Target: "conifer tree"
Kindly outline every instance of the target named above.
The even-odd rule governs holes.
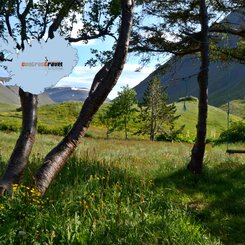
[[[160,80],[158,77],[154,77],[149,83],[147,88],[144,94],[143,101],[140,105],[141,110],[140,115],[140,124],[141,122],[140,130],[137,132],[140,134],[146,134],[150,136],[150,140],[153,141],[155,140],[157,134],[165,132],[170,129],[174,129],[173,123],[179,116],[175,116],[176,108],[174,104],[167,105],[167,101],[168,97],[166,91],[167,88],[160,85]]]

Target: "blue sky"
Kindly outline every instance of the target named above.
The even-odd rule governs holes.
[[[90,50],[91,48],[95,49],[104,50],[110,50],[112,45],[112,40],[108,39],[106,41],[96,40],[91,41],[87,44],[83,44],[82,42],[76,43],[71,46],[77,50],[78,58],[78,63],[72,71],[69,76],[62,78],[58,83],[54,82],[58,80],[56,78],[52,84],[57,84],[54,86],[65,86],[86,88],[89,89],[92,83],[94,77],[97,72],[100,68],[99,66],[93,67],[85,66],[86,61],[92,57]],[[111,92],[108,97],[111,99],[115,98],[122,87],[127,85],[131,88],[135,86],[149,75],[155,68],[155,63],[148,66],[142,68],[140,72],[135,72],[140,66],[138,59],[134,55],[130,54],[129,55],[122,74],[118,82],[114,88]],[[25,79],[27,84],[23,83],[23,77],[25,74],[20,74],[13,77],[8,83],[12,85],[16,84],[22,87],[25,85],[24,89],[29,92],[36,93],[40,90],[44,89],[43,76],[40,76],[41,81],[37,80],[39,77],[36,70],[33,72],[28,71],[28,75]],[[30,57],[28,50],[31,51],[31,56],[35,61],[41,59],[40,57],[36,58],[34,57],[39,56],[43,56],[43,52],[47,49],[43,50],[41,48],[43,44],[39,47],[33,44],[31,48],[26,48],[24,54]],[[49,47],[52,49],[49,53],[49,56],[52,51],[58,52],[58,57],[65,56],[60,60],[67,60],[67,56],[71,53],[71,50],[62,48],[60,48],[58,44],[54,47],[54,46]],[[13,62],[7,64],[8,66],[12,65],[14,70],[13,74],[17,75],[15,67],[19,67]],[[5,71],[2,69],[0,69],[0,76],[7,76]],[[30,73],[34,76],[32,79],[35,83],[29,81]],[[7,45],[13,47],[15,46],[15,42],[13,45],[10,41]],[[22,78],[19,82],[20,84],[13,79],[16,77],[17,81],[21,76]],[[37,89],[34,92],[33,87],[30,92],[31,85]],[[44,80],[46,81],[51,84],[49,79]],[[48,41],[47,44],[51,44]],[[8,51],[9,47],[6,47]],[[18,59],[16,61],[18,64]],[[2,43],[0,46],[2,47]],[[21,72],[23,72],[21,68]],[[42,89],[39,87],[43,87]]]
[[[69,86],[80,87],[89,89],[92,83],[95,74],[100,68],[99,66],[93,67],[85,66],[85,62],[92,57],[90,50],[91,48],[98,49],[102,50],[102,46],[104,50],[111,48],[111,43],[109,39],[103,42],[99,40],[95,40],[88,43],[89,44],[77,43],[73,44],[73,47],[77,49],[78,53],[79,60],[77,66],[73,70],[73,71],[69,76],[62,79],[58,82],[56,86]],[[129,53],[127,61],[122,74],[118,82],[114,88],[109,95],[109,98],[112,99],[117,96],[117,92],[121,90],[121,87],[127,85],[131,88],[135,86],[150,74],[155,68],[155,64],[152,64],[145,67],[139,72],[135,72],[136,69],[140,67],[139,63],[135,56]]]
[[[88,44],[83,44],[82,42],[74,43],[73,42],[72,46],[77,49],[79,59],[77,64],[69,76],[63,78],[54,86],[66,86],[86,88],[89,89],[92,83],[94,77],[100,68],[99,66],[90,68],[89,66],[85,66],[86,61],[92,57],[90,50],[91,48],[95,49],[104,50],[111,50],[113,43],[112,38],[106,38],[106,41],[97,40],[93,40],[88,42]],[[138,72],[135,71],[140,67],[139,60],[133,54],[129,54],[128,58],[123,71],[117,83],[114,88],[111,92],[108,97],[111,99],[115,98],[122,87],[128,85],[131,89],[147,77],[151,73],[155,70],[155,66],[157,62],[153,62],[147,66],[144,67]],[[71,34],[72,38],[77,36],[77,32],[84,24],[80,21],[78,16],[77,22]]]

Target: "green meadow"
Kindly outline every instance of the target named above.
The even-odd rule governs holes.
[[[124,244],[174,244],[178,245],[215,244],[245,244],[245,154],[239,154],[229,155],[225,153],[227,145],[207,145],[204,171],[201,176],[193,176],[186,169],[190,156],[192,144],[180,142],[151,142],[147,139],[137,138],[126,140],[120,139],[120,133],[108,140],[104,139],[105,131],[96,119],[87,137],[82,139],[77,149],[50,187],[45,197],[41,200],[36,198],[32,190],[28,189],[36,170],[41,164],[46,154],[61,140],[61,136],[38,134],[29,163],[24,175],[22,184],[14,187],[11,196],[6,195],[0,199],[0,244]],[[55,126],[59,127],[74,121],[82,103],[65,103],[58,105],[51,105],[39,108],[39,119],[43,125]],[[0,175],[3,173],[19,133],[8,130],[0,132]],[[218,109],[210,107],[209,130],[214,127],[217,134],[225,128],[226,113]],[[180,118],[179,125],[186,124],[186,130],[193,134],[193,127],[195,123],[195,102],[187,102],[187,111],[183,112],[181,102],[177,104],[178,112],[185,114],[189,121]],[[5,111],[0,111],[1,120],[10,120],[14,118],[21,123],[21,115],[13,106]],[[229,145],[236,149],[245,149],[245,143]]]
[[[38,131],[40,134],[65,135],[71,126],[75,121],[80,111],[83,102],[72,102],[66,102],[58,104],[43,105],[38,108]],[[197,120],[197,113],[198,105],[196,100],[195,100],[185,102],[186,110],[183,110],[184,105],[183,101],[176,103],[176,115],[180,115],[179,119],[175,123],[175,127],[178,128],[185,124],[185,126],[181,136],[185,141],[193,141],[195,138],[195,131]],[[216,107],[209,106],[208,118],[207,137],[210,140],[214,140],[218,138],[221,132],[227,129],[227,114],[224,106],[220,109]],[[18,106],[4,104],[0,104],[0,130],[5,131],[13,131],[17,132],[20,131],[22,114]],[[102,109],[101,108],[95,116],[91,127],[88,134],[89,136],[104,138],[106,134],[105,127],[100,122],[98,116]],[[235,122],[243,119],[237,113],[230,116],[230,122]],[[244,103],[241,100],[238,104],[235,100],[233,105],[237,104],[235,112],[242,111]],[[114,132],[111,138],[123,138],[123,134],[120,132]],[[132,129],[130,137],[134,139],[143,139],[147,137],[135,136]]]

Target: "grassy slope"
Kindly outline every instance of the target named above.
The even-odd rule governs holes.
[[[231,113],[245,119],[245,99],[241,99],[239,100],[234,100],[230,102],[230,107]],[[225,111],[227,111],[227,104],[225,104],[220,107],[220,109],[221,109]]]
[[[65,102],[60,104],[52,104],[48,105],[40,106],[38,110],[38,125],[44,125],[49,128],[61,128],[67,125],[74,123],[80,111],[83,102]],[[179,127],[184,124],[185,128],[183,134],[184,136],[189,138],[194,139],[195,135],[195,127],[197,120],[197,106],[198,106],[196,101],[187,101],[186,104],[187,109],[184,113],[183,109],[183,102],[176,103],[177,110],[177,114],[182,116],[177,120],[176,126]],[[219,136],[220,132],[226,129],[227,125],[227,116],[226,112],[213,106],[209,106],[208,125],[208,129],[207,138],[215,138]],[[21,112],[16,111],[17,106],[10,105],[4,104],[0,104],[0,121],[6,121],[10,124],[16,124],[19,128],[21,124]],[[95,135],[105,137],[105,129],[99,125],[98,117],[97,119],[96,115],[93,122],[94,127],[90,128],[90,132]],[[123,137],[121,133],[114,132],[113,137]],[[232,121],[240,120],[240,118],[236,116],[231,116]]]
[[[31,201],[23,196],[23,192],[15,194],[11,203],[2,199],[0,203],[0,234],[1,244],[31,244],[39,242],[41,244],[172,244],[185,245],[220,244],[219,240],[224,244],[244,244],[245,240],[244,232],[245,218],[244,180],[245,176],[245,155],[228,156],[224,154],[224,146],[214,147],[208,146],[205,161],[205,170],[203,175],[198,177],[191,176],[185,169],[190,153],[191,145],[180,143],[169,143],[142,141],[104,140],[85,139],[81,143],[74,156],[53,183],[41,206],[35,200]],[[57,137],[39,136],[31,159],[29,168],[26,172],[26,177],[34,175],[30,172],[38,166],[45,153],[60,139]],[[8,134],[0,132],[1,143],[0,151],[2,158],[0,172],[1,172],[16,138],[16,134]],[[22,236],[17,234],[22,230]]]
[[[38,108],[38,124],[41,125],[45,125],[51,128],[57,128],[65,126],[71,124],[73,124],[75,120],[79,113],[79,111],[81,107],[81,102],[65,102],[67,103],[45,105]],[[17,106],[10,105],[4,104],[0,104],[0,121],[4,122],[4,121],[9,123],[18,125],[20,127],[21,123],[22,113],[16,111]]]
[[[178,119],[177,123],[177,126],[185,125],[184,134],[189,137],[194,138],[195,136],[195,126],[197,123],[197,112],[198,106],[197,101],[188,101],[187,100],[186,105],[187,110],[183,112],[183,108],[184,102],[180,102],[176,103],[177,110],[177,114],[182,116]],[[227,128],[227,116],[226,112],[218,108],[212,106],[208,106],[208,117],[207,138],[214,138],[218,137],[221,132]],[[230,119],[234,121],[240,120],[240,118],[232,115]]]

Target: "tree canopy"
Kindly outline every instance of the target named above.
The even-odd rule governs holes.
[[[171,0],[167,1],[154,1],[143,1],[142,10],[137,17],[133,31],[130,51],[142,56],[142,63],[149,62],[154,57],[150,54],[155,53],[161,65],[163,58],[167,54],[182,55],[200,52],[201,30],[199,8],[199,0],[183,1],[175,1]],[[217,44],[222,38],[222,34],[234,35],[238,38],[244,41],[245,31],[243,27],[231,22],[225,21],[220,21],[232,12],[236,12],[243,16],[244,16],[244,1],[216,1],[208,0],[207,3],[208,8],[209,32],[210,42]],[[241,56],[237,53],[238,48],[242,48],[242,44],[238,42],[238,45],[229,50],[230,55],[241,59]],[[227,52],[227,47],[218,46],[220,47],[216,49],[216,57],[220,57],[222,53]]]

